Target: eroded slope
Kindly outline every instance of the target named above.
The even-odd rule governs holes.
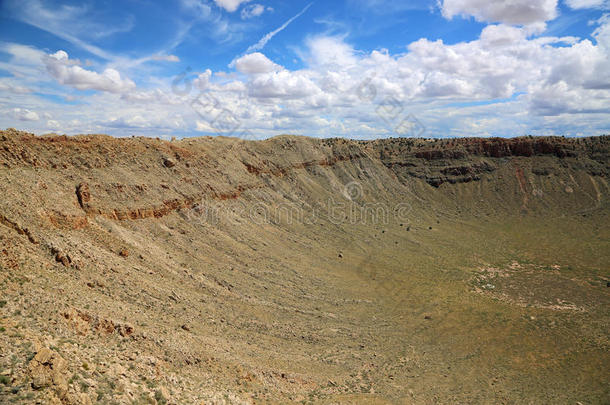
[[[365,142],[284,136],[256,143],[224,138],[201,138],[170,142],[144,138],[117,139],[105,136],[40,137],[9,130],[0,139],[0,212],[2,315],[2,399],[25,404],[37,398],[73,403],[164,403],[338,402],[351,403],[580,401],[593,403],[607,400],[608,350],[608,168],[609,137],[576,140],[560,138],[475,139],[437,141],[400,139]]]

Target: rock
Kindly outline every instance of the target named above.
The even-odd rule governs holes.
[[[90,397],[85,393],[81,393],[79,396],[79,402],[77,402],[81,405],[92,405],[92,401]]]
[[[156,392],[155,394],[155,398],[158,404],[165,404],[169,402],[170,400],[170,395],[168,390],[164,387],[160,387]]]
[[[117,363],[112,365],[109,370],[110,374],[116,377],[126,376],[127,374],[127,369],[120,364]]]
[[[74,309],[70,309],[62,314],[66,321],[79,335],[84,336],[90,332],[91,328],[91,324],[93,320],[91,315]]]
[[[42,349],[38,351],[34,358],[38,363],[43,364],[50,364],[50,362],[53,357],[53,353],[50,349],[46,348],[42,348]]]
[[[91,332],[95,332],[102,336],[107,336],[116,333],[123,337],[128,337],[134,333],[134,328],[131,324],[115,322],[113,320],[104,318],[75,309],[71,309],[63,313],[65,320],[76,330],[79,335],[86,336]]]
[[[119,255],[122,257],[128,257],[129,255],[129,251],[126,249],[124,248],[120,250]]]
[[[62,263],[65,267],[69,267],[71,263],[71,260],[69,256],[64,254],[63,252],[58,251],[55,255],[55,260],[60,263]]]
[[[109,319],[97,318],[98,319],[94,319],[94,329],[101,335],[109,335],[113,333],[116,329],[116,325],[113,321]]]
[[[58,395],[62,398],[67,393],[68,387],[65,376],[67,369],[67,363],[59,354],[50,350],[49,348],[43,347],[37,353],[28,365],[28,370],[32,379],[32,388],[39,389],[46,387],[54,387]]]
[[[343,258],[343,254],[341,253],[339,253],[338,256],[339,258]]]
[[[125,324],[121,324],[117,325],[116,329],[118,330],[119,335],[123,337],[127,337],[133,334],[134,332],[134,327],[127,323]]]
[[[182,329],[186,331],[190,331],[190,326],[186,324],[184,324],[181,326],[181,330]]]
[[[174,167],[175,166],[175,162],[171,159],[167,157],[166,157],[164,158],[163,159],[163,165],[168,168]]]
[[[88,184],[84,182],[82,183],[81,183],[77,186],[76,191],[77,197],[79,204],[83,209],[87,207],[89,202],[91,198]]]
[[[425,315],[424,318],[426,320],[430,320],[433,318],[429,315]]]

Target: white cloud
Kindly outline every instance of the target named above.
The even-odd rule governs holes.
[[[610,74],[604,74],[610,52],[610,24],[605,20],[599,20],[600,25],[594,32],[596,43],[571,37],[547,37],[529,38],[529,28],[498,24],[485,27],[477,40],[452,44],[422,39],[409,44],[407,53],[392,55],[385,49],[365,54],[355,49],[340,37],[326,36],[311,37],[306,40],[306,50],[300,53],[308,67],[294,71],[279,67],[261,53],[245,56],[236,61],[237,70],[250,75],[245,83],[248,99],[221,94],[224,84],[209,87],[221,106],[228,106],[245,126],[262,131],[308,131],[313,134],[364,136],[396,134],[391,124],[385,124],[377,108],[389,100],[399,104],[401,111],[416,114],[430,130],[449,135],[520,135],[526,133],[551,133],[554,129],[569,134],[569,128],[577,128],[580,133],[603,127],[604,107],[610,106]],[[565,120],[554,119],[566,115],[574,116],[575,122],[568,126]],[[584,128],[577,122],[584,119],[589,122]],[[369,95],[361,93],[363,88],[372,91]],[[482,101],[482,105],[468,103],[473,101]]]
[[[157,88],[152,90],[142,91],[132,91],[126,92],[121,95],[121,99],[128,102],[133,103],[147,103],[170,104],[177,105],[175,104],[180,104],[184,101],[179,98],[179,97],[161,90]]]
[[[309,50],[308,58],[308,62],[313,65],[324,66],[328,68],[335,67],[348,67],[356,63],[357,59],[354,55],[354,49],[349,45],[344,42],[342,38],[338,37],[322,36],[316,36],[307,40],[306,43]]]
[[[501,1],[479,0],[442,0],[441,9],[443,16],[449,19],[459,15],[464,16],[472,16],[479,21],[494,22],[499,22],[514,25],[528,25],[545,22],[554,19],[557,15],[557,0],[511,0]]]
[[[567,5],[572,9],[595,8],[607,8],[610,6],[610,2],[607,0],[566,0]]]
[[[499,25],[489,25],[484,28],[480,36],[481,42],[483,45],[490,48],[508,46],[517,44],[526,40],[526,33],[524,30],[514,27],[501,24]]]
[[[44,58],[44,62],[49,73],[61,84],[70,86],[80,90],[96,90],[114,93],[122,93],[136,88],[135,83],[128,78],[122,78],[120,74],[117,70],[110,68],[105,69],[102,74],[84,69],[77,65],[75,61],[69,59],[68,55],[64,50],[60,50],[55,53],[48,55]]]
[[[201,132],[211,133],[216,132],[216,129],[209,123],[204,121],[196,120],[196,124],[195,129],[196,131]]]
[[[118,59],[117,56],[90,43],[86,39],[90,40],[115,34],[121,32],[129,32],[133,26],[133,21],[128,19],[124,22],[119,22],[112,24],[113,28],[109,30],[108,25],[87,17],[91,11],[88,5],[73,6],[69,5],[62,5],[50,6],[39,0],[7,0],[5,6],[9,13],[18,20],[54,35],[82,48],[94,55],[107,60]]]
[[[249,74],[255,74],[268,73],[282,69],[282,67],[269,60],[266,56],[258,52],[246,55],[236,60],[235,65],[236,69],[242,73]]]
[[[12,84],[9,80],[4,79],[0,79],[0,91],[4,91],[13,93],[18,94],[26,94],[32,92],[32,90],[26,87]]]
[[[198,17],[207,17],[211,14],[212,10],[210,6],[200,0],[179,0],[182,7],[190,11],[195,11]]]
[[[193,82],[193,85],[200,90],[204,90],[208,87],[212,73],[210,69],[208,69],[202,73],[199,74]]]
[[[48,120],[46,126],[50,129],[58,129],[62,126],[61,125],[58,121],[54,120]]]
[[[177,56],[172,54],[168,55],[153,55],[151,58],[152,60],[159,61],[175,62],[179,62],[180,60],[181,59]]]
[[[262,50],[269,41],[276,35],[285,29],[295,20],[306,12],[310,8],[313,3],[309,3],[308,5],[303,8],[300,12],[288,20],[278,28],[266,34],[256,43],[248,47],[245,54],[248,54],[257,51]],[[235,58],[229,65],[230,67],[234,66]]]
[[[0,43],[0,49],[7,53],[11,55],[11,63],[15,64],[24,65],[26,64],[31,65],[38,64],[44,54],[43,52],[30,46],[14,43]]]
[[[244,31],[246,27],[241,23],[234,21],[229,18],[220,10],[210,7],[211,2],[208,0],[180,0],[181,5],[188,13],[189,17],[194,17],[180,23],[180,28],[176,37],[172,40],[167,48],[166,52],[175,48],[184,40],[189,38],[189,33],[191,29],[205,27],[205,32],[211,36],[213,40],[220,44],[227,45],[243,40]],[[221,2],[230,8],[235,7],[235,12],[238,7],[236,1],[221,1],[218,5],[222,10],[227,9],[220,4]],[[239,2],[244,4],[244,1]]]
[[[249,95],[256,98],[289,98],[296,99],[311,96],[321,92],[318,86],[310,79],[306,73],[284,71],[273,72],[257,76],[253,79],[249,86]]]
[[[243,20],[252,18],[257,17],[263,14],[265,10],[264,6],[260,4],[253,4],[243,8],[241,12],[241,19],[244,19]]]
[[[172,77],[156,77],[151,87],[119,92],[122,87],[131,88],[127,79],[86,70],[64,52],[47,55],[34,48],[0,43],[0,49],[9,55],[7,62],[0,61],[0,69],[11,69],[15,76],[0,82],[15,87],[52,89],[53,95],[64,98],[78,93],[78,109],[45,100],[36,94],[0,92],[3,127],[12,126],[34,131],[45,131],[56,128],[66,133],[105,132],[124,135],[133,134],[205,133],[214,132],[222,124],[225,135],[238,135],[245,128],[260,136],[294,132],[317,136],[348,136],[352,137],[395,136],[396,121],[388,120],[389,111],[384,103],[395,103],[399,118],[413,113],[426,127],[430,135],[468,135],[577,134],[599,134],[608,129],[610,96],[610,18],[601,18],[592,29],[592,39],[560,38],[547,36],[531,37],[528,28],[502,24],[488,25],[482,30],[478,39],[451,44],[423,38],[406,45],[404,52],[393,53],[383,49],[367,52],[355,48],[340,36],[317,36],[306,38],[300,54],[304,67],[292,70],[276,64],[261,52],[250,53],[235,60],[235,71],[225,72],[200,71],[189,75],[193,79],[190,94],[176,94],[171,91]],[[42,82],[49,62],[58,82],[72,86],[105,90],[92,94],[79,93],[50,81]],[[50,113],[53,119],[39,113],[37,121],[21,121],[19,117],[31,117],[36,111]],[[192,99],[202,96],[202,105],[193,105]]]
[[[242,3],[246,3],[250,1],[251,0],[214,0],[216,4],[220,7],[224,8],[225,10],[229,12],[233,12],[237,10],[240,6]]]
[[[39,116],[36,112],[28,110],[29,109],[19,108],[13,108],[12,111],[13,117],[21,121],[37,121],[40,119]]]

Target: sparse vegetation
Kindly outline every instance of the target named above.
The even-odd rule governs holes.
[[[102,136],[31,138],[15,141],[20,134],[9,133],[0,144],[1,181],[2,198],[0,236],[8,251],[0,257],[3,269],[15,261],[28,262],[0,274],[3,292],[0,343],[6,356],[0,356],[0,370],[11,370],[14,403],[35,403],[66,389],[68,395],[86,394],[99,403],[235,403],[255,397],[259,403],[488,403],[515,402],[600,403],[607,392],[609,301],[607,283],[610,278],[607,166],[610,138],[595,142],[595,153],[585,142],[566,138],[519,138],[515,140],[449,140],[397,139],[372,141],[322,140],[285,136],[262,142],[243,142],[222,138],[177,140],[171,143],[136,137],[118,140]],[[337,207],[404,207],[404,214],[359,221],[347,210],[331,219],[322,205],[333,200]],[[304,213],[303,218],[261,221],[277,207]],[[342,187],[356,181],[357,193],[347,198]],[[66,264],[57,261],[53,248],[62,252]],[[41,347],[51,351],[33,361]],[[53,380],[52,363],[62,369]],[[170,157],[174,165],[165,167],[162,157]]]
[[[167,404],[167,399],[165,398],[160,390],[157,390],[154,397],[157,402],[157,404],[162,405],[163,405]]]

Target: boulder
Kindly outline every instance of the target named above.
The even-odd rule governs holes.
[[[87,183],[86,182],[82,182],[77,186],[76,191],[78,201],[81,208],[85,209],[88,205],[89,201],[90,203],[91,197],[89,187]]]
[[[48,348],[42,347],[37,353],[28,365],[28,370],[32,379],[32,388],[37,389],[41,389],[46,387],[50,387],[54,388],[60,397],[64,397],[68,390],[66,378],[67,368],[67,363],[58,353],[54,352]]]

